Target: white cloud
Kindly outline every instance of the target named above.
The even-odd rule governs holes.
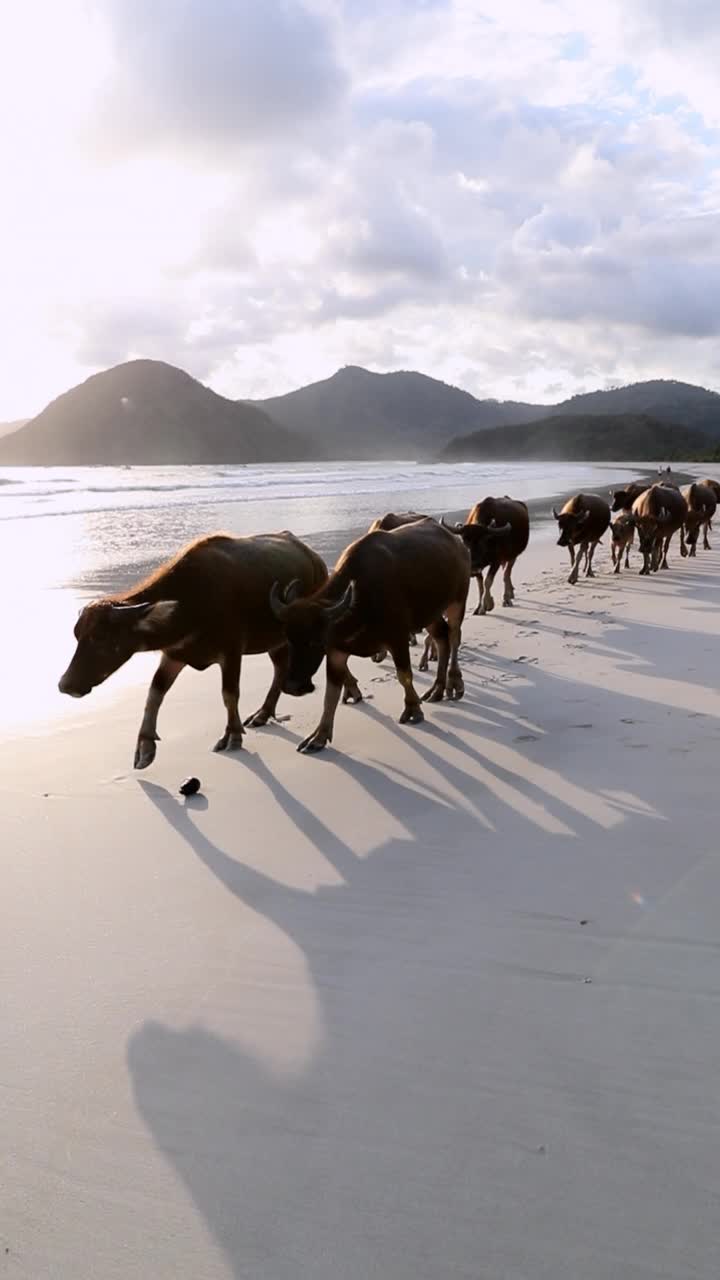
[[[0,156],[7,187],[0,211],[0,276],[3,281],[3,348],[10,373],[0,388],[0,418],[24,415],[96,368],[142,353],[181,364],[228,395],[271,394],[328,374],[343,363],[415,367],[488,395],[550,398],[595,384],[664,374],[718,385],[720,317],[720,93],[715,70],[720,56],[720,9],[704,0],[647,0],[591,6],[583,0],[196,0],[66,0],[61,13],[51,0],[29,0],[7,18],[0,53]]]

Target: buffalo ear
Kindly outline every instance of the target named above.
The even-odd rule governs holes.
[[[136,630],[144,635],[151,635],[169,624],[173,619],[179,607],[178,601],[161,601],[147,605],[137,623]]]

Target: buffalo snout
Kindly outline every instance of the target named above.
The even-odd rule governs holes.
[[[60,693],[76,698],[82,698],[88,695],[91,691],[91,685],[82,684],[67,671],[66,671],[60,679],[58,683],[58,688]]]

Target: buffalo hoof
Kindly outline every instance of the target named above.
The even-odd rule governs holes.
[[[426,693],[422,695],[421,701],[426,702],[442,702],[445,692],[445,686],[436,682],[431,687]]]
[[[586,573],[586,577],[591,578],[595,578],[595,574],[591,567],[589,568]]]
[[[134,759],[134,768],[137,770],[143,770],[153,763],[156,755],[156,740],[144,737],[138,737]]]
[[[420,661],[417,668],[419,672],[427,672],[429,669],[429,663],[427,657],[423,656]]]
[[[414,705],[405,707],[399,719],[399,724],[418,724],[424,722],[424,714],[420,705]]]
[[[446,688],[446,699],[453,701],[460,701],[464,695],[465,690],[464,683],[462,676],[458,675],[449,675],[447,679]]]
[[[503,606],[507,608],[513,607],[513,597],[505,597],[503,600]]]
[[[387,650],[382,650],[372,656],[372,661],[378,664],[384,661],[387,656]]]
[[[323,730],[318,729],[306,737],[297,747],[297,752],[313,754],[322,751],[330,740],[330,735]]]
[[[485,614],[489,613],[493,611],[495,607],[494,599],[489,595],[485,600],[483,606],[483,613]]]
[[[233,751],[242,749],[242,732],[239,733],[227,731],[215,745],[213,749],[216,752]]]
[[[262,727],[268,724],[271,719],[275,718],[273,713],[263,706],[258,710],[242,723],[244,728],[253,728]],[[218,743],[218,750],[220,748]]]
[[[363,696],[359,686],[355,685],[356,686],[345,687],[343,691],[342,700],[343,704],[357,705],[363,701]]]
[[[568,584],[573,586],[577,584],[578,579],[578,575],[574,573],[571,573],[567,580]]]

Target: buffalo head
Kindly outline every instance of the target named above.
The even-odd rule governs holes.
[[[563,510],[559,514],[553,506],[552,513],[554,518],[558,523],[560,535],[557,542],[558,546],[570,546],[582,540],[584,527],[591,513],[587,510],[576,512],[570,512]]]
[[[288,666],[283,688],[285,693],[300,697],[314,691],[314,685],[312,680],[328,650],[332,629],[352,611],[356,596],[355,582],[351,582],[341,597],[335,601],[300,598],[300,584],[292,581],[283,593],[278,583],[273,584],[270,595],[270,608],[284,629],[288,647]]]
[[[79,698],[85,696],[117,670],[135,653],[142,650],[158,648],[159,633],[167,627],[178,607],[176,602],[168,601],[153,603],[127,604],[100,601],[86,606],[81,612],[74,629],[77,645],[72,660],[58,684],[60,692]]]
[[[461,537],[470,554],[471,562],[471,570],[473,574],[479,573],[497,560],[498,553],[502,550],[502,541],[513,529],[509,522],[502,525],[474,523],[449,525],[441,517],[441,524]]]

